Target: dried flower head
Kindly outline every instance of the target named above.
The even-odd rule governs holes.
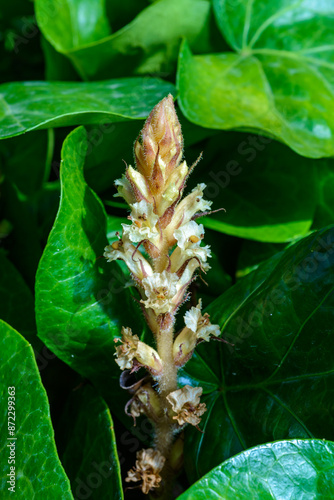
[[[187,423],[196,426],[201,422],[201,416],[206,411],[206,407],[205,403],[200,403],[200,397],[203,391],[202,387],[192,387],[186,384],[184,387],[171,393],[167,397],[167,399],[172,406],[173,411],[176,415],[172,418],[177,420],[179,425],[181,426]]]
[[[142,481],[141,490],[145,494],[154,489],[159,487],[161,480],[160,474],[165,462],[165,457],[158,451],[151,448],[147,449],[143,449],[137,452],[137,458],[135,467],[128,472],[128,475],[125,480],[127,482],[132,482]]]
[[[121,345],[116,347],[116,351],[115,356],[117,357],[116,362],[122,370],[127,369],[133,369],[136,361],[138,366],[144,366],[154,375],[158,375],[162,369],[162,363],[160,357],[156,351],[146,344],[140,341],[137,335],[133,335],[131,329],[122,327],[122,339],[115,339],[121,342]]]
[[[150,383],[148,383],[143,385],[139,388],[131,399],[127,404],[125,408],[126,414],[131,415],[134,420],[134,424],[136,424],[136,417],[138,417],[142,414],[144,414],[153,421],[157,421],[159,419],[161,410],[160,407],[160,401],[158,395]]]
[[[192,308],[185,313],[184,319],[186,327],[196,334],[197,339],[201,339],[208,342],[210,339],[210,334],[216,337],[220,335],[220,329],[219,325],[210,323],[210,317],[208,313],[206,313],[203,316],[201,312],[202,302],[200,298],[197,306]]]

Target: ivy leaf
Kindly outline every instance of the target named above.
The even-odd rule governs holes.
[[[206,127],[225,129],[244,129],[261,132],[285,143],[301,155],[315,158],[334,155],[333,83],[334,51],[332,28],[333,4],[328,2],[311,3],[307,0],[288,3],[284,0],[275,0],[270,2],[242,0],[213,0],[218,27],[234,52],[194,57],[185,44],[180,55],[178,75],[181,108],[189,120]]]
[[[73,500],[69,482],[57,455],[50,415],[47,396],[42,384],[31,346],[21,335],[0,319],[0,391],[2,403],[1,407],[0,462],[0,487],[3,498],[12,498],[13,492],[7,490],[12,484],[6,483],[9,479],[10,467],[15,467],[15,493],[21,498],[42,498],[46,500]],[[8,428],[9,416],[13,419],[13,415],[9,412],[7,402],[14,386],[16,395],[10,401],[15,403],[15,427],[14,436],[10,436]],[[15,450],[15,462],[9,465],[10,450]]]
[[[61,0],[57,1],[47,0],[36,6],[36,11],[38,15],[38,21],[40,26],[47,26],[48,39],[53,41],[53,45],[57,48],[61,48],[67,50],[78,48],[84,45],[93,43],[103,38],[107,37],[110,33],[110,27],[106,17],[105,6],[105,0]]]
[[[70,47],[66,37],[64,41],[57,31],[62,32],[63,17],[67,19],[65,24],[70,23],[67,11],[56,11],[59,15],[52,17],[47,12],[55,8],[57,1],[51,0],[47,3],[43,0],[36,0],[35,4],[36,16],[39,27],[46,39],[60,52],[68,56],[83,79],[100,79],[146,73],[161,73],[165,74],[171,70],[176,60],[181,38],[185,35],[191,44],[196,44],[200,39],[201,47],[209,51],[210,43],[209,25],[211,10],[210,2],[206,0],[162,0],[155,2],[139,13],[135,19],[118,31],[110,36],[80,47]]]
[[[120,465],[118,460],[114,430],[109,408],[93,387],[88,385],[72,393],[59,423],[60,439],[64,444],[64,448],[61,454],[62,463],[69,478],[75,498],[89,497],[93,500],[99,500],[103,498],[117,500],[123,499],[123,494],[120,473]]]
[[[62,150],[61,181],[61,198],[59,210],[38,268],[36,283],[36,316],[38,335],[52,352],[83,376],[91,380],[104,395],[108,402],[114,402],[116,389],[126,398],[119,387],[120,370],[114,359],[115,347],[114,338],[120,336],[122,325],[131,327],[140,336],[143,329],[143,321],[140,309],[135,303],[128,288],[123,288],[126,282],[119,267],[114,263],[107,263],[102,256],[105,247],[108,243],[106,236],[106,216],[102,204],[96,195],[86,184],[83,177],[83,163],[87,147],[86,134],[84,127],[78,127],[65,140]],[[122,413],[121,403],[114,408]]]
[[[193,360],[188,363],[181,374],[181,382],[204,387],[203,401],[209,407],[202,420],[203,435],[195,429],[186,429],[186,466],[192,480],[200,477],[222,461],[247,448],[270,441],[292,438],[334,438],[332,409],[334,372],[333,367],[332,337],[334,314],[334,226],[313,233],[290,246],[261,265],[218,298],[207,308],[211,322],[221,325],[221,336],[230,343],[200,345]]]
[[[37,129],[95,123],[100,124],[146,118],[158,101],[170,93],[174,93],[175,89],[173,85],[158,79],[146,77],[147,78],[130,78],[93,83],[51,82],[35,82],[7,83],[0,86],[0,138],[11,137],[32,130]]]
[[[179,497],[178,500],[215,500],[220,497],[226,500],[241,500],[248,498],[266,500],[283,500],[298,498],[304,500],[330,500],[334,495],[334,443],[327,441],[311,439],[309,440],[295,440],[270,443],[250,449],[231,458],[211,471]]]

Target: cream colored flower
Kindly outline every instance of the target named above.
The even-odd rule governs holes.
[[[115,356],[117,356],[116,362],[122,370],[127,369],[133,369],[136,360],[138,364],[145,366],[152,374],[156,376],[160,374],[162,370],[162,363],[159,354],[152,348],[146,344],[140,341],[137,335],[133,335],[131,329],[122,327],[122,339],[118,339],[122,344],[116,347],[116,351]]]
[[[210,341],[210,334],[216,337],[221,334],[219,325],[210,323],[209,316],[206,312],[203,316],[201,312],[202,302],[200,298],[198,305],[196,307],[192,307],[190,310],[185,313],[184,319],[186,327],[195,333],[198,339],[202,339],[206,341]]]
[[[173,234],[180,226],[185,224],[192,220],[193,217],[197,214],[207,211],[211,209],[212,202],[203,199],[203,192],[206,186],[204,183],[201,183],[196,186],[189,195],[186,196],[176,207],[171,221],[168,227],[168,238],[171,242],[175,241]]]
[[[137,243],[144,240],[148,240],[154,243],[160,235],[158,230],[156,227],[159,217],[153,212],[153,205],[144,200],[142,200],[131,205],[131,213],[130,218],[132,222],[131,226],[122,223],[124,233],[128,235],[130,241]]]
[[[116,353],[113,355],[117,356],[116,363],[120,366],[121,370],[127,369],[131,369],[133,365],[133,361],[136,356],[138,347],[139,339],[137,335],[133,335],[131,329],[123,327],[122,330],[122,339],[117,339],[123,343],[116,347]]]
[[[178,198],[183,187],[186,177],[188,173],[188,166],[184,160],[178,167],[173,170],[171,174],[168,178],[165,184],[161,199],[160,198],[159,206],[157,207],[159,215],[163,215],[167,208],[173,204]]]
[[[115,181],[115,187],[116,185],[118,192],[113,196],[116,197],[123,197],[124,199],[129,205],[135,202],[136,200],[131,184],[125,174],[123,174],[122,178]]]
[[[200,397],[203,391],[202,387],[193,387],[186,385],[178,390],[174,391],[167,396],[167,399],[172,406],[173,411],[177,414],[172,418],[177,420],[180,426],[189,423],[197,427],[201,420],[201,417],[206,410],[206,406],[205,403],[200,403]]]
[[[128,475],[125,480],[127,482],[132,482],[142,481],[141,489],[144,494],[148,494],[152,490],[159,487],[162,477],[161,479],[160,473],[165,463],[165,458],[159,451],[152,448],[144,449],[137,452],[136,458],[137,458],[135,467],[128,471]]]
[[[206,261],[211,255],[210,247],[208,246],[201,247],[200,244],[204,236],[204,228],[202,224],[198,224],[194,221],[190,221],[184,224],[183,224],[176,230],[173,235],[177,242],[177,246],[171,256],[171,272],[177,272],[188,259],[197,258],[201,264],[202,269],[205,271],[211,268]]]
[[[194,221],[190,221],[184,224],[183,224],[174,232],[174,236],[177,241],[177,244],[183,251],[192,246],[200,246],[201,241],[204,237],[204,227],[202,224],[198,224]]]
[[[127,231],[125,230],[123,233],[122,239],[113,243],[105,247],[104,256],[108,262],[119,259],[124,260],[131,273],[137,278],[141,280],[145,277],[152,275],[153,271],[151,266],[148,262],[130,241]],[[126,227],[130,227],[125,225],[124,225]]]
[[[129,166],[127,170],[126,175],[129,180],[137,201],[145,200],[152,203],[154,201],[149,187],[147,181],[143,175],[131,166]]]
[[[148,277],[143,279],[142,282],[147,299],[140,302],[144,303],[146,308],[152,308],[157,315],[172,311],[175,305],[174,299],[177,294],[179,286],[179,277],[175,274],[164,271],[161,273],[155,273]]]
[[[197,337],[195,333],[189,329],[190,328],[185,327],[176,338],[173,344],[173,357],[175,364],[179,367],[184,365],[190,358],[196,346],[197,342]]]

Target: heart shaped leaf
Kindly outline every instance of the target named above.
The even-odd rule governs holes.
[[[212,36],[209,31],[209,23],[211,15],[211,8],[209,0],[161,0],[150,5],[139,13],[135,19],[112,35],[100,38],[90,43],[73,44],[72,36],[67,33],[62,36],[65,27],[72,23],[69,10],[58,8],[59,1],[54,0],[46,1],[37,0],[35,4],[37,22],[41,31],[47,40],[60,52],[68,56],[83,79],[100,79],[137,74],[167,73],[171,71],[176,61],[181,38],[185,36],[195,48],[199,43],[201,50],[209,50]],[[80,32],[85,31],[82,26],[78,26]],[[83,35],[78,38],[83,42]]]
[[[7,324],[0,320],[0,388],[1,402],[0,424],[2,431],[0,435],[0,486],[2,498],[9,499],[16,495],[20,498],[42,498],[46,500],[73,500],[68,479],[58,458],[51,421],[47,395],[42,384],[31,346],[24,338]]]
[[[117,500],[123,500],[123,494],[120,473],[120,465],[118,459],[113,424],[109,409],[104,401],[97,393],[96,389],[88,385],[77,390],[71,394],[59,424],[59,429],[64,447],[61,457],[64,468],[71,482],[71,485],[75,498],[89,498],[96,500],[103,498]]]
[[[173,85],[158,79],[146,77],[148,78],[131,78],[92,83],[54,82],[37,82],[7,83],[0,86],[0,138],[11,137],[31,130],[81,124],[100,124],[101,129],[105,123],[145,118],[150,112],[153,106],[169,93],[174,93],[175,89]]]
[[[106,217],[102,204],[96,195],[85,183],[83,175],[83,163],[87,146],[85,128],[81,127],[74,130],[65,140],[62,151],[61,180],[61,198],[59,210],[38,268],[36,283],[36,315],[38,335],[52,352],[83,376],[93,381],[111,403],[114,399],[116,389],[120,387],[118,382],[120,371],[114,360],[115,347],[114,338],[120,336],[122,326],[133,327],[133,331],[140,335],[143,328],[140,311],[135,304],[128,287],[124,288],[126,281],[119,266],[115,263],[108,264],[104,258],[100,258],[108,242],[106,236]],[[122,412],[121,404],[116,408]]]
[[[319,437],[334,439],[334,421],[331,411],[334,394],[333,345],[332,338],[334,314],[334,228],[332,226],[310,235],[271,258],[228,290],[211,304],[207,310],[213,323],[221,325],[222,335],[230,344],[200,345],[194,360],[189,361],[181,375],[181,382],[203,387],[205,395],[203,399],[208,408],[202,423],[203,435],[195,429],[188,429],[186,435],[186,465],[192,480],[200,477],[214,466],[246,448],[278,439]]]
[[[295,440],[270,443],[250,449],[231,458],[211,471],[179,497],[178,500],[215,500],[220,497],[226,500],[243,500],[247,498],[266,500],[284,500],[298,498],[304,500],[330,500],[334,495],[334,442],[313,439],[311,440]]]
[[[181,108],[189,120],[206,127],[226,129],[244,129],[262,132],[283,142],[302,155],[315,158],[334,155],[333,81],[334,51],[332,31],[332,21],[334,6],[331,2],[316,2],[311,4],[308,0],[293,2],[274,0],[270,2],[242,0],[213,0],[218,27],[234,52],[194,57],[186,44],[180,54],[178,74]]]

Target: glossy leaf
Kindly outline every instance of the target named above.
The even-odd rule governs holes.
[[[319,440],[292,440],[265,444],[251,449],[231,458],[210,472],[177,499],[182,500],[216,500],[220,498],[227,500],[242,500],[249,497],[255,500],[284,500],[297,498],[301,500],[331,500],[334,495],[334,442]]]
[[[302,155],[312,157],[332,156],[334,152],[333,142],[334,126],[333,112],[334,106],[333,96],[334,84],[332,76],[334,61],[334,49],[332,31],[333,4],[303,0],[296,2],[277,0],[271,2],[240,0],[233,2],[229,0],[213,0],[218,25],[224,37],[235,52],[215,55],[193,56],[185,44],[180,55],[178,75],[181,106],[186,116],[193,122],[210,128],[233,129],[244,129],[262,132],[283,142]]]
[[[206,0],[161,0],[152,4],[138,14],[136,18],[117,32],[108,37],[103,38],[80,48],[70,48],[54,33],[58,26],[61,33],[63,15],[67,17],[66,13],[51,19],[44,15],[45,4],[44,0],[37,0],[35,4],[37,20],[40,28],[46,39],[59,51],[65,54],[70,58],[80,75],[85,79],[99,79],[146,73],[165,73],[170,71],[176,59],[180,41],[185,35],[192,44],[200,40],[202,48],[209,50],[210,44],[210,34],[208,28],[208,24],[210,17],[210,2]],[[55,5],[57,1],[53,0],[46,5]]]
[[[72,132],[65,141],[62,149],[61,184],[61,199],[58,214],[39,265],[36,281],[36,317],[39,336],[51,351],[82,375],[95,383],[99,390],[103,392],[108,401],[112,401],[119,384],[120,369],[114,360],[115,345],[114,338],[120,335],[121,326],[133,327],[133,331],[140,335],[143,325],[139,308],[136,306],[129,290],[124,288],[126,281],[117,263],[109,263],[102,257],[104,248],[108,243],[106,236],[106,216],[101,202],[86,184],[83,177],[83,163],[87,146],[86,133],[82,126]]]
[[[53,46],[59,51],[65,51],[77,48],[87,44],[93,43],[109,35],[110,29],[105,10],[105,0],[42,0],[44,1],[36,4],[36,12],[38,16],[38,21],[40,26],[47,26],[48,39],[52,41]]]
[[[43,387],[35,361],[33,350],[26,340],[18,333],[4,322],[0,320],[0,361],[1,427],[2,431],[0,435],[0,483],[1,495],[3,499],[9,499],[16,495],[20,498],[42,498],[46,500],[73,500],[69,482],[57,455],[46,392]],[[15,397],[9,401],[14,402],[15,416],[9,413],[7,401],[10,395],[7,388],[15,388]],[[10,470],[10,466],[15,467],[15,492],[7,490],[12,485],[8,483]],[[10,450],[15,451],[15,463],[9,464]],[[15,430],[8,430],[8,420],[12,422],[15,417]],[[13,431],[14,437],[8,433]]]
[[[88,497],[94,500],[99,500],[103,498],[113,500],[122,500],[123,496],[120,473],[120,467],[118,459],[113,426],[109,408],[93,387],[88,385],[72,393],[60,421],[59,428],[61,439],[65,444],[61,457],[64,468],[70,480],[73,493],[76,498]]]
[[[221,326],[222,336],[230,344],[214,343],[199,346],[194,361],[190,361],[181,374],[181,382],[204,386],[204,400],[208,407],[201,426],[205,434],[192,429],[187,429],[186,448],[186,466],[192,480],[200,477],[214,466],[246,448],[277,439],[318,437],[330,439],[334,438],[331,408],[333,398],[332,331],[334,316],[334,227],[328,227],[300,240],[259,266],[256,270],[240,280],[207,308],[211,321]]]
[[[0,138],[11,137],[35,129],[95,123],[99,124],[145,118],[155,104],[169,93],[174,93],[174,86],[161,80],[147,77],[148,78],[131,78],[93,83],[69,83],[33,82],[11,83],[0,85]]]

